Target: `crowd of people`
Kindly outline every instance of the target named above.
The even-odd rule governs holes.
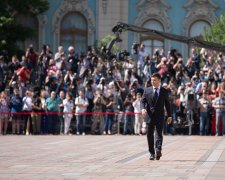
[[[1,94],[0,99],[0,134],[63,134],[67,135],[72,133],[79,135],[84,135],[88,133],[95,134],[114,134],[113,125],[120,126],[121,123],[123,127],[116,127],[124,134],[134,134],[138,135],[142,134],[141,129],[144,119],[141,113],[141,104],[142,94],[145,87],[151,86],[150,78],[153,73],[158,72],[162,78],[162,86],[170,91],[171,111],[173,118],[173,125],[167,126],[165,122],[164,132],[175,134],[178,126],[184,125],[186,128],[190,126],[197,127],[195,134],[206,135],[225,135],[225,100],[224,96],[225,90],[225,57],[220,53],[204,49],[198,49],[192,48],[189,59],[185,60],[180,52],[176,49],[171,49],[167,53],[162,49],[156,49],[152,55],[147,52],[144,44],[134,44],[130,57],[126,54],[121,58],[115,56],[110,58],[96,52],[94,48],[88,48],[87,53],[78,53],[72,45],[68,49],[60,45],[57,52],[53,53],[48,45],[44,45],[40,53],[36,52],[31,45],[27,50],[25,54],[19,61],[16,55],[12,56],[11,61],[7,63],[4,56],[0,56],[0,90]],[[215,129],[213,126],[213,121],[215,121]],[[74,122],[75,126],[73,127],[71,122]],[[222,121],[222,133],[220,125]]]

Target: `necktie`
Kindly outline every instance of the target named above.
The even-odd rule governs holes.
[[[153,89],[155,90],[154,97],[154,102],[155,104],[158,98],[158,91],[157,93],[158,88]]]

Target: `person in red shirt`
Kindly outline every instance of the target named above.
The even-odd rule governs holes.
[[[26,63],[22,63],[21,65],[23,66],[17,70],[17,76],[20,76],[22,81],[25,83],[27,83],[29,81],[30,77],[30,71],[27,67]]]

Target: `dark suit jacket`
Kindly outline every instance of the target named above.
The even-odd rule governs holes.
[[[147,121],[148,123],[152,121],[163,121],[164,119],[164,109],[166,108],[167,113],[168,117],[171,117],[170,106],[168,90],[162,87],[160,87],[160,90],[158,98],[156,102],[154,104],[153,98],[154,100],[154,92],[153,87],[149,87],[145,89],[142,98],[142,108],[146,109],[149,116],[149,121]]]

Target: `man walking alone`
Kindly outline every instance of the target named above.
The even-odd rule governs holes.
[[[164,88],[161,85],[161,78],[160,74],[156,73],[151,76],[151,82],[152,86],[145,89],[142,98],[142,113],[144,116],[148,115],[147,120],[148,127],[147,132],[147,136],[148,144],[150,155],[150,160],[155,160],[153,159],[159,160],[162,155],[161,151],[162,149],[163,136],[162,136],[164,120],[164,106],[165,106],[167,113],[168,117],[167,121],[169,124],[173,121],[172,120],[170,109],[170,105],[168,91]],[[156,129],[155,137],[154,138],[154,133]]]

